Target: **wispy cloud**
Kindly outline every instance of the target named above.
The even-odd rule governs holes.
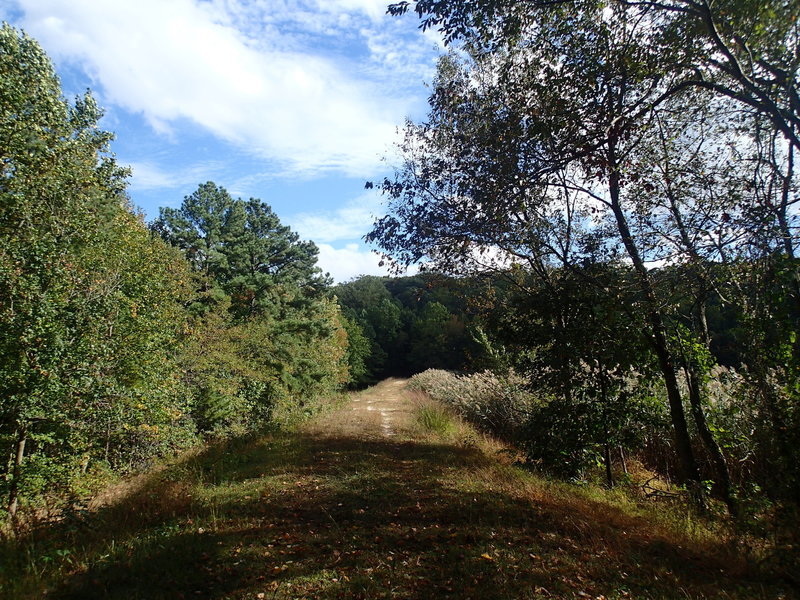
[[[395,138],[396,127],[420,99],[403,93],[394,75],[419,67],[421,58],[420,37],[406,39],[397,31],[391,35],[395,48],[380,28],[401,28],[396,20],[382,18],[386,0],[215,0],[203,3],[197,0],[116,0],[110,3],[93,0],[18,0],[24,27],[57,59],[81,66],[92,77],[105,102],[142,115],[155,130],[166,134],[181,120],[195,123],[219,138],[273,162],[282,172],[315,173],[328,170],[354,175],[373,171]],[[407,36],[416,26],[408,21],[404,26]]]
[[[349,244],[342,248],[336,248],[328,244],[319,244],[319,256],[318,265],[324,272],[328,272],[337,283],[343,283],[361,275],[388,275],[390,270],[385,266],[379,266],[380,257],[373,252],[364,249],[364,247],[356,244]],[[417,272],[418,268],[412,267],[407,274],[413,274]]]
[[[186,168],[165,170],[153,162],[132,162],[127,165],[132,169],[131,189],[142,191],[157,189],[166,189],[171,190],[185,187],[189,185],[196,185],[207,180],[224,167],[221,163],[206,162]]]
[[[310,239],[318,243],[341,241],[351,241],[360,239],[370,230],[376,216],[381,210],[380,202],[374,194],[365,194],[355,199],[350,201],[340,208],[330,211],[299,214],[286,218],[290,225],[303,239]]]

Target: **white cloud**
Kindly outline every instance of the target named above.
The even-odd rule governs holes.
[[[216,172],[223,168],[222,163],[206,162],[186,168],[165,170],[151,162],[132,162],[127,165],[132,169],[131,186],[132,190],[176,189],[207,180]]]
[[[329,211],[299,214],[287,219],[292,229],[298,233],[301,238],[323,243],[327,242],[356,240],[362,238],[371,228],[376,216],[381,211],[380,200],[373,194],[365,194],[347,203],[342,207],[333,211]]]
[[[360,11],[366,14],[371,18],[375,20],[379,19],[385,14],[388,3],[383,0],[316,0],[316,5],[319,10],[339,14],[356,10]]]
[[[143,115],[153,128],[165,134],[183,120],[198,124],[216,136],[277,163],[287,173],[309,173],[332,169],[352,175],[373,171],[395,137],[397,127],[413,104],[411,93],[402,94],[391,70],[376,80],[377,66],[391,66],[396,73],[405,73],[426,55],[417,48],[410,59],[403,59],[403,48],[426,44],[418,35],[414,41],[395,38],[396,51],[384,36],[363,33],[385,12],[384,0],[292,0],[244,3],[240,1],[154,0],[18,0],[24,13],[23,26],[56,58],[81,65],[95,81],[104,101]],[[346,45],[358,40],[367,57],[346,56]],[[327,58],[315,44],[337,44],[340,54]],[[390,29],[399,26],[388,16]],[[406,32],[417,24],[406,23]]]
[[[385,276],[390,274],[387,266],[379,266],[380,257],[373,252],[364,249],[364,247],[356,244],[349,244],[342,248],[335,248],[329,244],[318,244],[319,250],[318,266],[333,277],[336,283],[343,283],[361,275],[374,275]],[[406,274],[413,274],[417,272],[417,267],[412,267]]]

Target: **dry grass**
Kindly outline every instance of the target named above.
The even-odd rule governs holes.
[[[384,598],[530,598],[792,598],[796,592],[783,583],[765,579],[737,555],[722,536],[712,531],[689,530],[676,519],[657,518],[663,507],[642,505],[611,492],[585,490],[540,479],[515,467],[503,446],[455,420],[446,429],[421,427],[415,414],[430,404],[416,403],[397,380],[383,383],[296,432],[231,440],[188,455],[145,477],[86,516],[62,522],[14,543],[7,541],[2,554],[2,591],[8,598],[213,598],[285,599]]]

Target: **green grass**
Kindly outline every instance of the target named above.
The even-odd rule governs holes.
[[[455,432],[456,428],[453,415],[445,407],[438,403],[431,402],[418,406],[416,413],[416,421],[423,431],[440,435],[445,437]]]
[[[346,406],[341,412],[344,425],[328,414],[315,425],[298,431],[234,439],[188,454],[128,486],[117,500],[89,514],[74,514],[15,540],[5,539],[0,550],[0,595],[6,598],[220,599],[449,598],[498,599],[595,598],[794,598],[796,593],[784,582],[770,580],[746,563],[724,537],[712,531],[689,532],[676,520],[654,518],[668,507],[637,503],[614,492],[589,491],[545,481],[500,460],[499,447],[474,434],[471,444],[462,443],[463,425],[432,409],[416,420],[429,434],[413,427],[391,436],[366,435],[358,421],[346,422]]]

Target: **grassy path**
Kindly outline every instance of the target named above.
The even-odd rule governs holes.
[[[14,584],[12,597],[155,599],[222,598],[278,599],[387,598],[794,598],[777,584],[752,580],[745,567],[709,542],[683,538],[618,504],[575,494],[563,486],[549,485],[501,462],[495,449],[465,427],[453,426],[442,434],[427,433],[415,425],[414,398],[400,380],[389,380],[354,397],[346,407],[325,414],[297,432],[229,443],[186,458],[145,478],[81,522],[64,523],[35,549],[39,556],[53,556],[52,562],[31,566],[42,574]],[[49,579],[50,592],[43,596],[41,584]]]

